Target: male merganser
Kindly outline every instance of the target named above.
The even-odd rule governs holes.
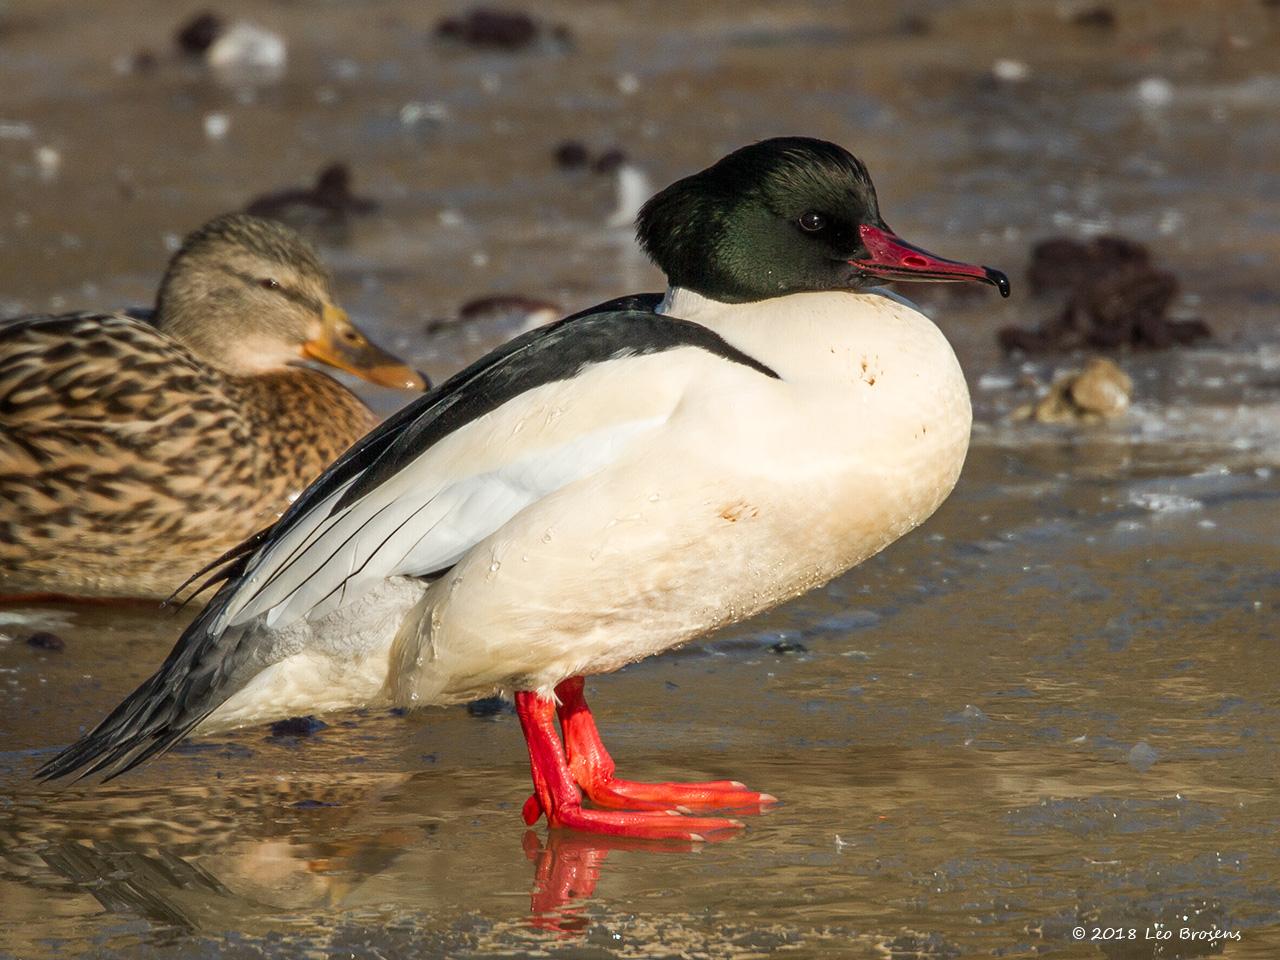
[[[618,779],[583,697],[583,676],[611,671],[762,611],[834,578],[925,520],[952,490],[966,455],[971,417],[966,383],[950,346],[936,327],[905,300],[870,287],[879,279],[978,280],[1009,290],[1003,273],[936,257],[899,239],[883,222],[865,166],[841,147],[814,139],[781,138],[745,147],[652,197],[637,219],[640,244],[669,277],[668,292],[619,299],[517,337],[388,420],[329,468],[273,527],[229,558],[222,586],[158,671],[90,733],[40,768],[43,778],[100,771],[117,776],[196,730],[371,703],[441,704],[512,691],[530,754],[535,793],[524,805],[525,821],[618,835],[694,839],[742,825],[734,819],[672,816],[693,809],[757,809],[775,799],[733,781],[647,785]]]

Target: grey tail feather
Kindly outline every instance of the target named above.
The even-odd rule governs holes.
[[[69,746],[39,768],[34,776],[46,781],[76,774],[76,780],[97,773],[105,773],[104,782],[120,775],[156,755],[167,751],[241,687],[247,678],[239,678],[237,669],[251,653],[251,644],[245,642],[256,632],[251,624],[231,627],[216,634],[209,629],[237,585],[228,582],[183,634],[160,669],[134,691],[88,734]]]

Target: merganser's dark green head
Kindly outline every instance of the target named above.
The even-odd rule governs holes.
[[[765,140],[737,150],[705,170],[674,183],[648,201],[637,216],[637,235],[642,248],[667,275],[669,283],[723,302],[757,301],[796,292],[861,289],[889,280],[980,281],[994,284],[1007,297],[1010,284],[1003,273],[989,268],[942,259],[900,240],[881,219],[874,187],[864,165],[841,146],[811,138],[787,137]]]

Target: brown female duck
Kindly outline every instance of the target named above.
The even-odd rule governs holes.
[[[271,521],[326,465],[375,424],[376,418],[360,399],[331,377],[300,364],[316,360],[386,386],[421,390],[425,385],[419,374],[368,340],[333,302],[329,275],[309,245],[290,229],[258,218],[237,214],[217,218],[188,236],[170,263],[158,295],[153,323],[118,313],[27,316],[0,322],[0,596],[39,593],[88,596],[165,596],[190,573]]]

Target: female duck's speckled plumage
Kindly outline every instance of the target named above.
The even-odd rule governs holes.
[[[321,470],[377,422],[357,396],[329,376],[289,362],[310,356],[390,385],[422,386],[415,373],[367,341],[332,304],[328,277],[307,244],[289,230],[254,218],[236,215],[216,219],[190,236],[169,267],[154,324],[122,314],[78,314],[22,317],[0,323],[0,596],[34,592],[105,596],[166,596],[185,576],[270,522]]]

